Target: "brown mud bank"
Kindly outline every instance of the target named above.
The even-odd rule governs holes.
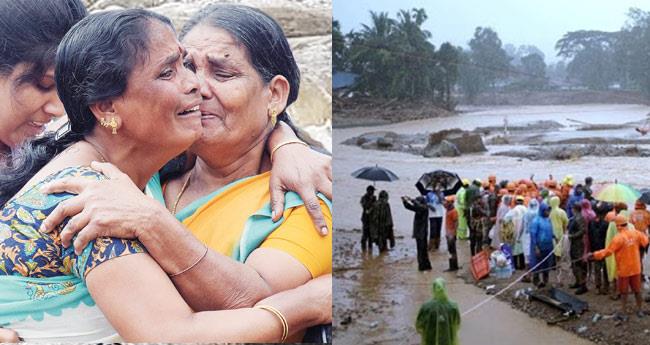
[[[485,105],[490,106],[513,105],[562,105],[595,104],[601,103],[612,104],[649,104],[649,100],[640,93],[635,91],[615,90],[604,91],[586,90],[564,90],[560,91],[534,91],[500,92],[486,92],[477,96],[472,105]]]
[[[359,96],[352,98],[335,96],[333,99],[332,112],[333,116],[333,128],[340,128],[362,126],[370,126],[394,123],[413,120],[451,116],[455,113],[442,108],[430,101],[405,101],[394,99],[380,99]]]

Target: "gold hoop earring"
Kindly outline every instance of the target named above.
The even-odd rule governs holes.
[[[117,134],[117,129],[118,125],[116,120],[115,117],[111,117],[110,120],[111,121],[106,121],[106,119],[105,118],[101,118],[100,121],[100,125],[103,127],[112,129],[112,134],[115,135]]]

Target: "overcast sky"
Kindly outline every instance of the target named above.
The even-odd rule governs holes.
[[[333,17],[340,22],[343,33],[359,29],[362,23],[366,24],[370,22],[369,11],[388,12],[392,18],[396,18],[397,11],[401,9],[424,8],[429,16],[423,27],[432,33],[432,41],[438,49],[441,43],[448,41],[455,45],[466,47],[469,40],[473,37],[474,29],[478,26],[490,27],[496,31],[504,44],[510,43],[515,45],[530,44],[537,46],[546,56],[546,63],[557,61],[554,45],[567,31],[588,30],[618,31],[623,25],[629,8],[636,7],[650,12],[650,0],[427,0],[333,0]]]

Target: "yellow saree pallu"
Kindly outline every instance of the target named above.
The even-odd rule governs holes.
[[[283,217],[277,222],[273,222],[271,218],[270,195],[269,190],[270,172],[235,181],[195,201],[177,213],[176,217],[200,240],[210,248],[243,263],[251,252],[260,247],[278,249],[291,255],[299,261],[309,270],[313,277],[329,273],[332,269],[332,226],[331,202],[319,194],[322,210],[330,230],[327,236],[320,236],[307,212],[303,201],[296,193],[290,192],[285,194],[285,209]],[[156,175],[149,184],[148,191],[159,201],[163,200],[159,181]]]

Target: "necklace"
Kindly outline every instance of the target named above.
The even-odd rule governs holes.
[[[93,147],[95,151],[99,154],[103,163],[109,162],[107,160],[101,152],[97,147],[97,146],[90,142],[86,140],[83,140],[87,143]]]
[[[190,179],[192,175],[192,171],[191,170],[188,174],[188,175],[181,188],[181,189],[176,198],[171,211],[173,215],[176,215],[176,212],[177,206],[183,194],[186,190],[189,184]]]

